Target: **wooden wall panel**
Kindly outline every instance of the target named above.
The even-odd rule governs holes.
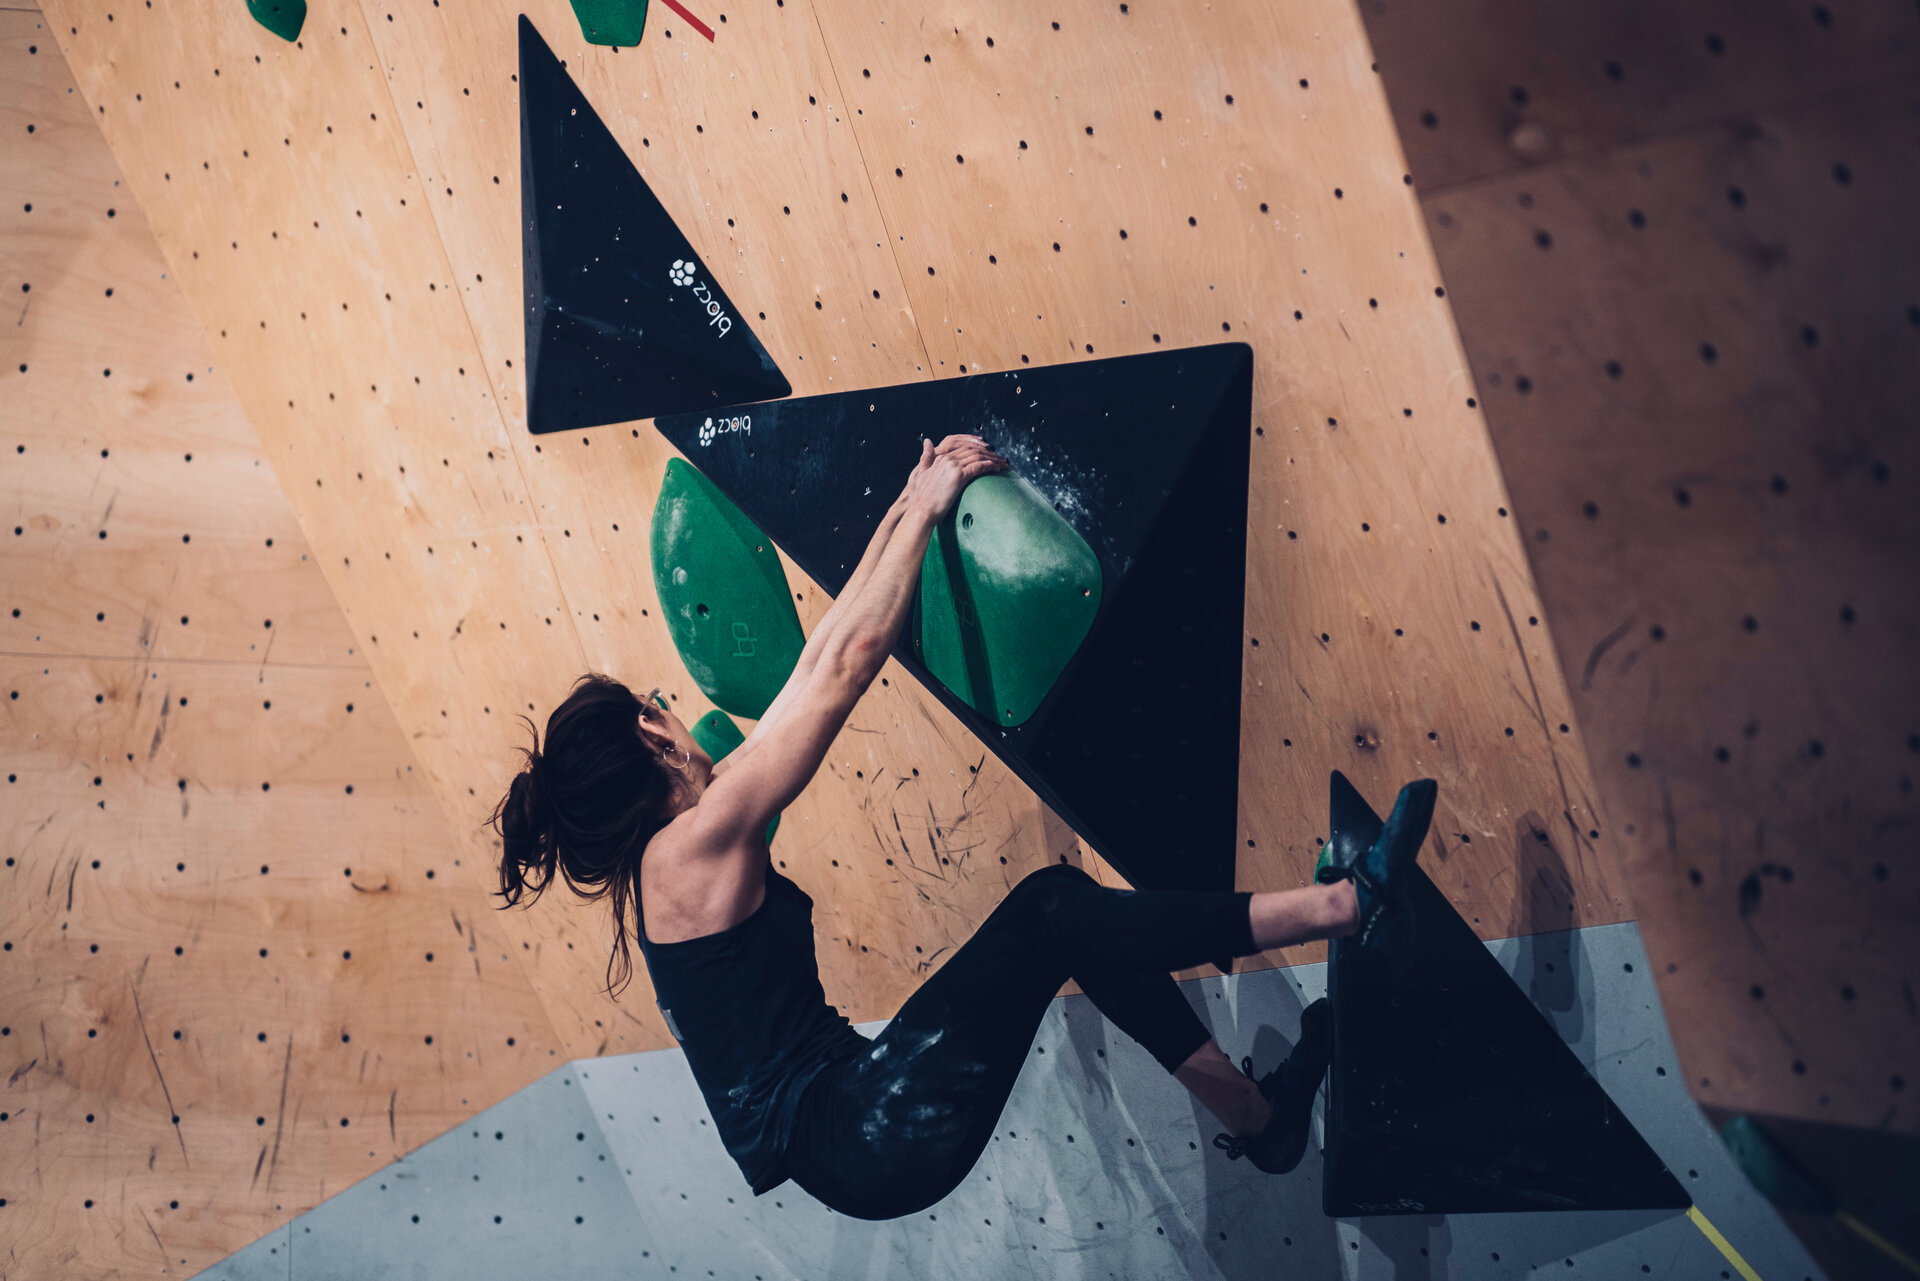
[[[1920,704],[1910,655],[1920,627],[1911,550],[1920,544],[1911,479],[1920,463],[1903,418],[1920,389],[1920,332],[1904,314],[1920,262],[1910,242],[1863,264],[1857,248],[1916,198],[1920,141],[1903,90],[1820,111],[1756,117],[1757,138],[1679,138],[1439,194],[1430,202],[1437,234],[1460,278],[1460,307],[1517,491],[1590,728],[1629,848],[1635,895],[1694,1090],[1706,1102],[1872,1126],[1920,1124],[1902,1095],[1920,1049],[1907,1000],[1919,980],[1913,930],[1920,908],[1913,786]],[[1836,153],[1858,166],[1854,188],[1841,188],[1828,173]]]
[[[730,294],[767,301],[769,346],[802,391],[1149,349],[1233,337],[1259,349],[1243,768],[1245,885],[1304,883],[1323,827],[1327,769],[1346,768],[1383,805],[1407,778],[1438,776],[1444,796],[1429,864],[1487,936],[1621,919],[1628,914],[1552,650],[1356,15],[1337,3],[1277,16],[1256,5],[1162,19],[1086,4],[1061,14],[1062,32],[1012,6],[987,6],[940,25],[893,9],[793,5],[729,17],[715,44],[689,41],[662,9],[638,51],[582,50],[557,3],[535,15],[707,260],[734,271]],[[473,865],[490,855],[473,826],[506,783],[519,710],[539,720],[587,665],[675,693],[688,720],[705,710],[659,625],[640,539],[669,450],[641,426],[530,439],[517,421],[517,192],[510,6],[316,12],[298,46],[281,44],[236,13],[132,11],[76,0],[58,6],[63,40],[264,442]],[[782,829],[780,856],[817,895],[826,986],[854,1017],[883,1017],[1024,871],[1068,852],[1033,800],[972,738],[889,668]],[[607,933],[602,915],[551,902],[509,923],[570,1052],[594,1053],[666,1043],[641,986],[614,1007],[597,994]],[[789,567],[806,622],[826,603]],[[1142,722],[1149,738],[1179,724],[1172,704]]]
[[[1715,1108],[1916,1133],[1920,1027],[1914,1018],[1920,866],[1914,786],[1920,759],[1920,680],[1911,657],[1919,630],[1913,405],[1920,396],[1920,261],[1909,214],[1920,194],[1920,15],[1908,4],[1730,7],[1700,2],[1622,22],[1614,11],[1495,3],[1368,11],[1427,214],[1613,822],[1624,837],[1632,894],[1691,1089]],[[1663,79],[1629,75],[1607,89],[1609,106],[1576,95],[1553,50],[1606,48],[1631,67],[1666,66]],[[1500,113],[1543,122],[1581,146],[1534,165],[1502,152]],[[1437,130],[1407,125],[1416,103],[1435,107]],[[1525,83],[1533,97],[1522,111],[1499,85]],[[1700,42],[1702,30],[1723,35],[1721,53]]]
[[[1572,0],[1452,0],[1444,4],[1364,0],[1361,8],[1389,89],[1394,117],[1421,193],[1535,164],[1701,127],[1779,105],[1862,89],[1908,74],[1920,55],[1920,18],[1905,0],[1857,0],[1836,4],[1790,0],[1619,0],[1601,7]]]
[[[0,335],[0,499],[8,507],[0,550],[0,848],[0,1219],[7,1277],[191,1275],[551,1069],[559,1044],[489,905],[468,879],[445,822],[226,380],[39,14],[0,10],[0,287],[13,309]]]
[[[196,307],[311,541],[327,550],[318,560],[445,808],[468,863],[482,870],[491,859],[481,827],[512,732],[509,709],[535,711],[518,687],[562,690],[586,664],[553,570],[551,545],[571,535],[533,513],[478,348],[365,28],[356,13],[316,15],[301,45],[284,45],[239,9],[110,12],[104,7],[54,19],[99,123],[119,151],[177,276]],[[531,971],[572,1054],[662,1044],[658,1030],[623,1040],[629,1027],[594,989],[604,982],[605,925],[559,903],[507,919],[507,930],[537,958]]]
[[[4,292],[13,317],[0,370],[10,434],[8,554],[63,567],[59,574],[23,574],[10,583],[10,650],[178,660],[249,655],[259,662],[320,663],[346,659],[355,643],[318,575],[298,572],[306,544],[224,376],[209,360],[206,345],[69,74],[57,44],[37,13],[15,10],[5,16],[6,61],[0,72],[8,145],[0,151],[0,182],[9,198],[0,215],[6,258]],[[225,495],[218,507],[195,508],[181,502],[182,489]],[[113,440],[98,436],[104,424],[115,426]]]
[[[438,805],[412,771],[403,735],[360,668],[12,656],[0,672],[8,692],[5,906],[0,922],[1,1172],[11,1262],[25,1275],[192,1275],[563,1062],[550,1025],[488,903],[465,878]]]

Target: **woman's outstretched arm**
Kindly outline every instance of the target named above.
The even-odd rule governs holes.
[[[762,730],[775,722],[803,688],[854,600],[870,579],[906,509],[906,496],[904,491],[882,518],[859,564],[843,589],[809,636],[795,667],[779,693],[742,744],[732,755],[737,756],[752,748],[762,736]]]
[[[881,520],[858,565],[845,586],[816,627],[806,647],[815,661],[870,579],[907,509],[907,495],[903,492],[895,501]]]

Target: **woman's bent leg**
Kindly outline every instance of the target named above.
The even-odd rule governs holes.
[[[886,1219],[914,1213],[938,1202],[962,1182],[988,1142],[1046,1009],[1063,980],[1055,971],[1022,967],[1006,936],[984,927],[906,1002],[863,1055],[823,1072],[804,1095],[787,1155],[787,1172],[796,1184],[834,1210],[862,1219]]]
[[[1023,879],[968,942],[912,996],[864,1054],[823,1074],[808,1091],[788,1152],[788,1173],[802,1188],[840,1212],[863,1218],[889,1218],[915,1212],[941,1199],[963,1180],[987,1144],[1052,997],[1069,977],[1076,980],[1107,1017],[1142,1043],[1171,1074],[1208,1040],[1208,1034],[1168,973],[1227,951],[1244,956],[1254,950],[1248,893],[1118,891],[1100,887],[1078,869],[1055,865]]]

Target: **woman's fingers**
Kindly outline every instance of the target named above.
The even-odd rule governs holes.
[[[1010,463],[983,439],[977,436],[957,434],[945,437],[936,448],[930,438],[923,438],[921,465],[926,466],[942,457],[951,459],[962,471],[968,479],[994,471],[1010,469]]]

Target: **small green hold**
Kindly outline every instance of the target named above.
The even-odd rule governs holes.
[[[744,736],[734,721],[716,708],[698,720],[690,729],[690,734],[716,765],[744,742]],[[770,821],[765,832],[765,839],[769,846],[780,824],[780,815],[775,815]]]
[[[1782,1209],[1816,1215],[1832,1215],[1837,1208],[1833,1195],[1798,1165],[1754,1119],[1745,1115],[1734,1115],[1720,1128],[1720,1136],[1747,1178],[1771,1203]]]
[[[584,37],[589,43],[608,46],[636,46],[641,42],[647,11],[647,0],[570,0]]]
[[[296,40],[302,30],[307,11],[306,0],[247,0],[247,7],[252,17],[264,27],[284,40],[290,42]]]
[[[1333,846],[1331,841],[1322,844],[1322,846],[1316,863],[1314,879],[1316,883],[1321,883],[1320,874],[1323,870],[1331,867],[1333,863]]]

